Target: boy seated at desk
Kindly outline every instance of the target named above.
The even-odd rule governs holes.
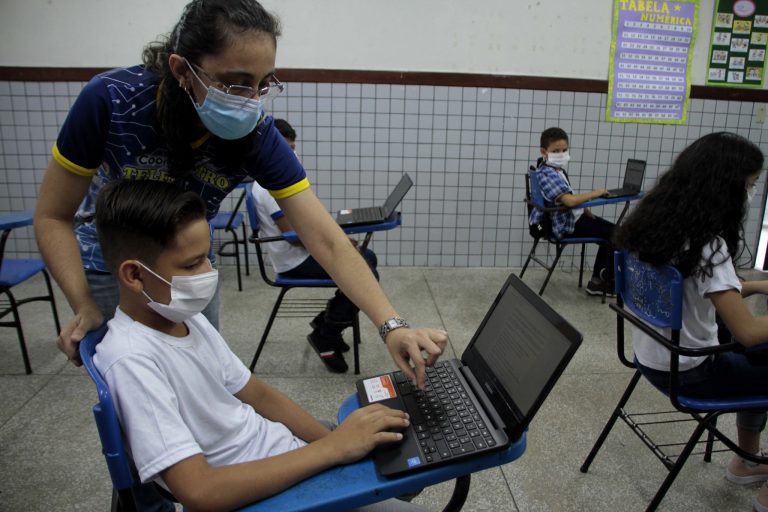
[[[338,288],[333,296],[328,302],[325,310],[320,312],[309,324],[314,330],[306,337],[309,343],[330,371],[338,373],[346,372],[349,368],[342,354],[350,350],[350,346],[343,340],[342,333],[347,327],[351,327],[359,309]],[[264,244],[274,271],[288,277],[314,279],[331,279],[322,267],[299,242],[276,241]],[[278,236],[293,229],[276,201],[267,190],[254,181],[252,188],[259,225],[260,236],[267,237]],[[291,147],[295,152],[297,135],[291,125],[283,119],[275,119],[274,124]],[[377,255],[371,250],[366,248],[362,255],[378,281],[379,277],[377,270]],[[357,240],[350,239],[351,243],[357,246]]]
[[[323,470],[360,459],[378,444],[399,441],[403,435],[390,431],[404,428],[408,423],[407,414],[378,405],[359,409],[333,431],[278,391],[251,374],[201,312],[216,291],[218,275],[208,260],[210,235],[204,203],[196,194],[179,190],[171,184],[151,181],[118,180],[104,187],[97,200],[96,220],[106,263],[119,281],[120,302],[104,340],[98,345],[94,363],[109,385],[141,482],[155,481],[167,489],[188,509],[228,510],[274,495]],[[423,510],[413,505],[398,501],[363,510]]]
[[[541,156],[538,167],[534,172],[538,173],[540,188],[545,201],[544,207],[565,206],[567,209],[550,213],[551,233],[558,239],[573,237],[598,237],[611,241],[615,224],[592,214],[589,209],[577,208],[583,203],[603,196],[608,193],[607,189],[600,188],[587,192],[575,194],[571,186],[565,169],[570,159],[568,134],[559,127],[552,127],[543,131],[540,138],[540,150]],[[600,245],[595,260],[591,278],[586,287],[586,293],[590,295],[602,295],[606,283],[610,294],[613,290],[612,277],[612,258],[608,266],[607,256],[614,254],[612,246]],[[538,208],[534,208],[529,217],[529,225],[541,225],[545,220],[545,213]]]

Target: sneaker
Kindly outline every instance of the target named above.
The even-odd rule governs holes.
[[[336,337],[334,337],[334,343],[335,349],[339,352],[345,353],[349,351],[351,347],[345,342],[340,334]],[[325,312],[323,311],[314,317],[312,321],[308,324],[316,331],[325,323]]]
[[[728,481],[738,485],[746,485],[754,483],[768,481],[768,464],[759,464],[746,460],[736,454],[727,466],[725,476]],[[768,452],[762,450],[759,455],[764,456],[768,456]],[[768,489],[764,498],[768,499]],[[766,503],[768,507],[768,500]]]
[[[586,284],[585,291],[589,296],[602,296],[604,291],[604,285],[602,281],[598,282],[591,280]],[[609,282],[609,286],[606,292],[607,296],[611,297],[615,296],[614,287]]]
[[[321,360],[330,371],[337,373],[342,373],[347,372],[348,366],[342,355],[334,348],[333,340],[328,340],[319,336],[315,330],[307,336],[308,342],[319,356]]]

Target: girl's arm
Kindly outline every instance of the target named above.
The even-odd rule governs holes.
[[[755,280],[751,281],[746,281],[742,282],[742,296],[747,297],[754,294],[761,294],[765,295],[768,294],[768,280]]]
[[[741,344],[747,347],[760,344],[768,341],[768,316],[754,317],[743,300],[741,293],[735,289],[712,293],[707,296],[713,303],[718,313],[736,340]]]

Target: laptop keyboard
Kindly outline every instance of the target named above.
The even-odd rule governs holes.
[[[372,207],[368,208],[362,208],[353,210],[353,217],[356,222],[371,222],[376,221],[381,219],[381,211],[380,207]]]
[[[442,361],[426,369],[427,377],[426,389],[422,391],[412,385],[400,370],[394,374],[396,382],[418,440],[424,459],[428,462],[439,461],[494,446],[496,443],[452,366],[448,362]]]

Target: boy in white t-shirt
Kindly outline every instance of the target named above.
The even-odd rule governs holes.
[[[333,432],[280,392],[253,376],[201,313],[216,290],[218,275],[207,259],[211,237],[203,203],[197,195],[160,182],[122,180],[108,184],[98,196],[96,218],[105,260],[120,284],[120,303],[103,341],[99,344],[93,361],[109,385],[141,482],[155,481],[169,490],[187,509],[228,510],[271,496],[326,468],[358,460],[378,444],[399,441],[403,436],[387,430],[403,429],[408,423],[407,414],[378,405],[357,410]],[[415,509],[413,505],[397,502],[395,508]]]

